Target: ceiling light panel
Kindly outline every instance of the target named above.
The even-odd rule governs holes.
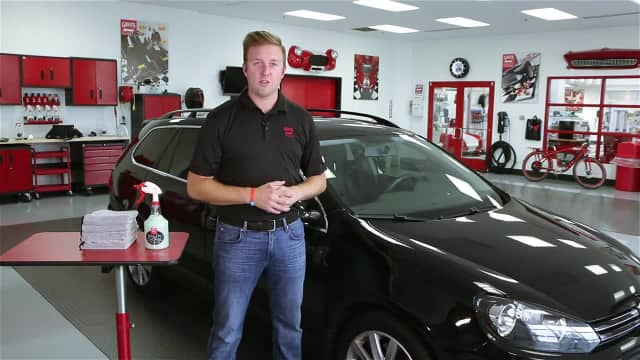
[[[319,12],[308,10],[297,10],[293,11],[285,12],[284,15],[288,16],[292,16],[310,19],[322,21],[333,21],[338,20],[345,19],[345,17],[337,15]]]
[[[448,18],[444,18],[436,19],[436,21],[452,25],[469,28],[474,27],[478,27],[489,26],[490,24],[475,20],[463,17],[452,17]]]
[[[386,25],[379,25],[369,26],[369,28],[375,29],[377,30],[395,33],[410,33],[419,32],[419,30],[411,28],[385,24]]]
[[[578,17],[569,13],[553,8],[541,8],[537,9],[524,10],[520,12],[530,16],[531,16],[543,19],[549,21],[567,20],[571,19],[575,19]]]
[[[395,1],[389,0],[357,0],[352,2],[355,4],[375,8],[387,11],[396,12],[410,11],[419,9],[419,7],[414,6]]]

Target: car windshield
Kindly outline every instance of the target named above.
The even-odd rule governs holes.
[[[438,219],[462,216],[492,209],[502,205],[501,197],[475,173],[427,141],[415,135],[396,132],[395,133],[344,137],[321,140],[320,145],[327,169],[326,173],[329,186],[356,215],[365,217],[387,215],[397,219],[404,217],[412,217]]]

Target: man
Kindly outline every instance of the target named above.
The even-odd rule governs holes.
[[[266,286],[270,296],[274,359],[301,359],[301,334],[300,324],[305,264],[304,226],[292,206],[297,201],[310,198],[324,191],[326,182],[319,144],[312,118],[305,110],[287,100],[278,90],[285,71],[285,49],[277,36],[265,31],[257,31],[247,34],[243,42],[244,58],[243,71],[247,79],[247,89],[236,99],[230,100],[212,111],[202,129],[187,179],[187,191],[192,198],[217,205],[218,223],[214,240],[213,262],[214,278],[214,301],[213,322],[208,345],[209,359],[222,360],[234,360],[241,337],[244,320],[249,300],[259,278],[264,273]],[[300,169],[307,179],[300,177]]]

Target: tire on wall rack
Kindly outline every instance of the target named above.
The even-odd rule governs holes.
[[[515,151],[511,145],[505,141],[500,140],[494,143],[491,147],[489,152],[490,170],[496,173],[506,173],[514,167],[516,162],[516,155]]]

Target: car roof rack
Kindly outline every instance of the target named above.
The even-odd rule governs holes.
[[[321,112],[332,113],[338,115],[342,114],[351,115],[361,116],[373,120],[378,124],[396,128],[400,128],[399,126],[392,122],[383,118],[369,114],[337,109],[307,109],[308,112]]]

